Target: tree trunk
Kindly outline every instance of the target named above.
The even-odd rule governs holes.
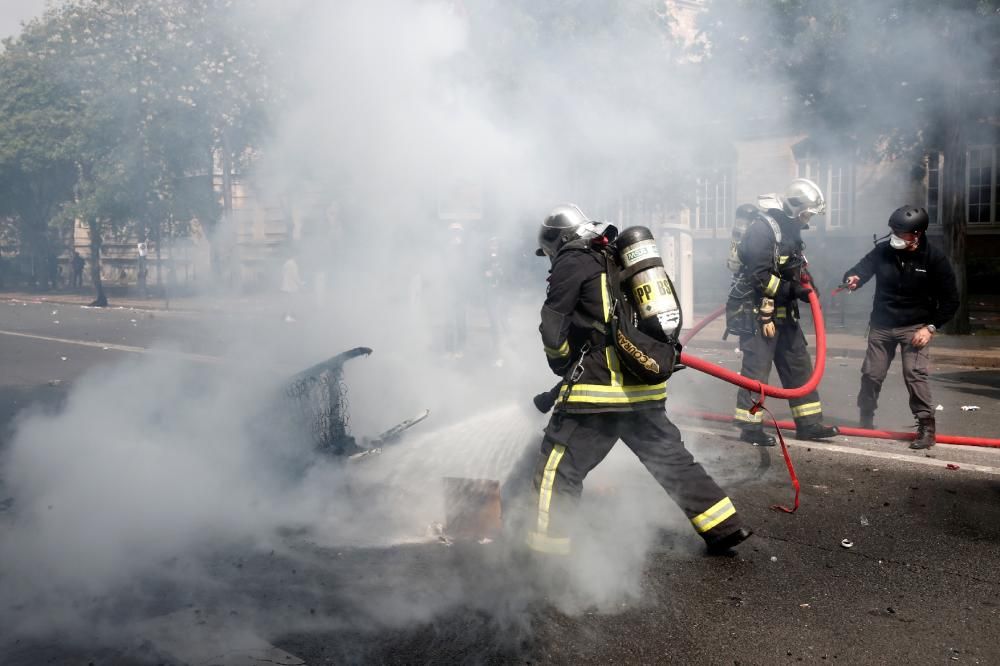
[[[959,296],[959,307],[955,316],[946,327],[946,332],[954,334],[967,334],[971,332],[966,264],[967,213],[966,200],[966,152],[964,143],[963,122],[964,117],[959,113],[952,113],[946,122],[945,137],[943,153],[944,159],[941,187],[942,224],[945,247],[955,273]],[[956,100],[955,104],[962,104]]]
[[[222,251],[226,283],[229,288],[233,287],[232,249],[230,241],[230,236],[232,232],[231,223],[233,205],[232,196],[232,156],[229,145],[228,138],[224,132],[223,136],[221,166],[222,164],[223,223],[220,236],[217,232],[216,237],[219,242],[223,244]]]
[[[100,224],[95,218],[88,221],[90,237],[91,277],[96,290],[96,298],[90,305],[94,307],[106,307],[108,303],[103,287],[101,276],[101,256],[102,240]]]

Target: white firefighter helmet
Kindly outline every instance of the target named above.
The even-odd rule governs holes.
[[[808,179],[799,178],[792,181],[787,189],[783,198],[785,212],[791,217],[804,223],[813,215],[823,215],[826,210],[826,203],[822,192],[817,184]],[[803,220],[801,216],[805,213],[809,215]]]

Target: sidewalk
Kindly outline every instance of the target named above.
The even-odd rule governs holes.
[[[956,336],[938,333],[931,344],[931,362],[937,364],[947,364],[979,368],[1000,368],[1000,335],[982,335]],[[849,322],[848,328],[833,328],[827,330],[827,358],[849,358],[864,359],[867,347],[867,321]],[[726,341],[722,340],[724,329],[724,315],[709,324],[694,337],[687,347],[695,354],[697,349],[736,349],[738,340],[731,335]],[[812,330],[811,317],[802,322],[809,347],[815,347],[815,336]],[[704,315],[700,313],[693,321],[700,321]]]
[[[107,308],[111,309],[120,308],[157,311],[219,313],[217,312],[234,312],[254,314],[274,313],[276,297],[272,295],[261,295],[250,297],[197,295],[172,297],[167,301],[162,298],[147,298],[109,295]],[[47,303],[56,305],[87,306],[95,299],[92,291],[82,292],[55,291],[49,292],[1,291],[0,301],[22,301],[30,303]]]

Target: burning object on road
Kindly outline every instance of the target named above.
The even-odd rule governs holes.
[[[285,412],[299,428],[304,428],[313,445],[315,451],[323,455],[351,460],[357,460],[380,453],[385,446],[397,443],[405,431],[424,420],[430,413],[426,410],[414,417],[403,421],[372,438],[363,437],[359,440],[352,435],[350,428],[348,389],[343,377],[343,366],[348,360],[372,354],[372,349],[365,347],[356,347],[327,359],[296,374],[288,382],[284,390]]]

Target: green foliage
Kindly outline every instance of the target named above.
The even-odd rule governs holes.
[[[263,126],[262,110],[269,90],[260,52],[240,31],[231,1],[222,0],[65,0],[28,25],[21,35],[6,42],[0,66],[0,212],[18,220],[24,238],[43,237],[46,226],[80,218],[117,232],[157,237],[166,221],[196,218],[209,224],[220,215],[210,177],[214,153],[224,144],[237,155],[251,145]]]

